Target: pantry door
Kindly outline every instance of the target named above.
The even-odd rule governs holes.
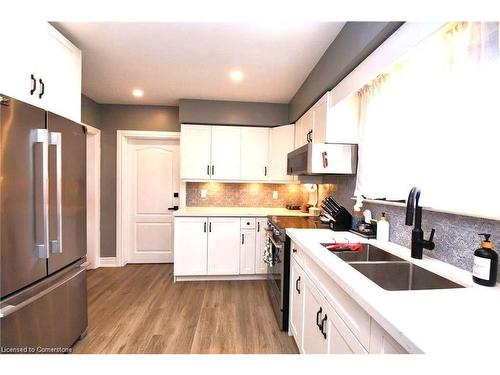
[[[124,246],[127,263],[173,263],[173,215],[175,206],[179,205],[180,176],[179,171],[179,156],[180,148],[178,139],[153,139],[129,138],[127,148],[127,192],[126,197],[128,224],[123,226],[129,230],[125,233],[124,238],[128,243]]]

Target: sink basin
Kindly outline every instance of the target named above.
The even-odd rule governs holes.
[[[463,288],[465,287],[453,282],[441,276],[406,261],[399,262],[371,262],[349,263],[355,269],[384,289],[392,291],[440,289]]]
[[[362,250],[358,251],[343,250],[339,250],[331,251],[337,256],[343,260],[347,262],[372,262],[383,261],[387,262],[402,261],[404,260],[388,252],[381,249],[370,244],[362,244]],[[333,244],[327,243],[320,244],[324,246],[332,245]]]

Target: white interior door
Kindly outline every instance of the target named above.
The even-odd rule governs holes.
[[[127,172],[128,186],[127,203],[128,237],[126,248],[127,263],[173,263],[173,207],[178,205],[179,197],[174,197],[174,193],[179,193],[179,140],[129,139],[127,150]]]

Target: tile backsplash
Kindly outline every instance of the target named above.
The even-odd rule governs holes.
[[[243,207],[285,207],[286,204],[302,204],[307,202],[308,194],[303,185],[295,184],[277,184],[255,183],[228,183],[206,182],[186,182],[186,206],[206,207],[213,206],[232,207],[236,206]],[[207,195],[206,199],[201,197],[201,190],[207,190]],[[278,191],[278,199],[273,199],[273,191]]]

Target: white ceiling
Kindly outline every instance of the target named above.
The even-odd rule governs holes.
[[[167,105],[177,105],[180,98],[288,103],[328,47],[343,27],[343,22],[309,23],[134,23],[117,22],[85,23],[59,22],[54,25],[79,47],[83,54],[83,93],[100,103]],[[244,76],[241,82],[235,84],[229,77],[229,72],[235,69],[241,70]],[[134,88],[144,89],[144,98],[135,98],[130,94]]]

